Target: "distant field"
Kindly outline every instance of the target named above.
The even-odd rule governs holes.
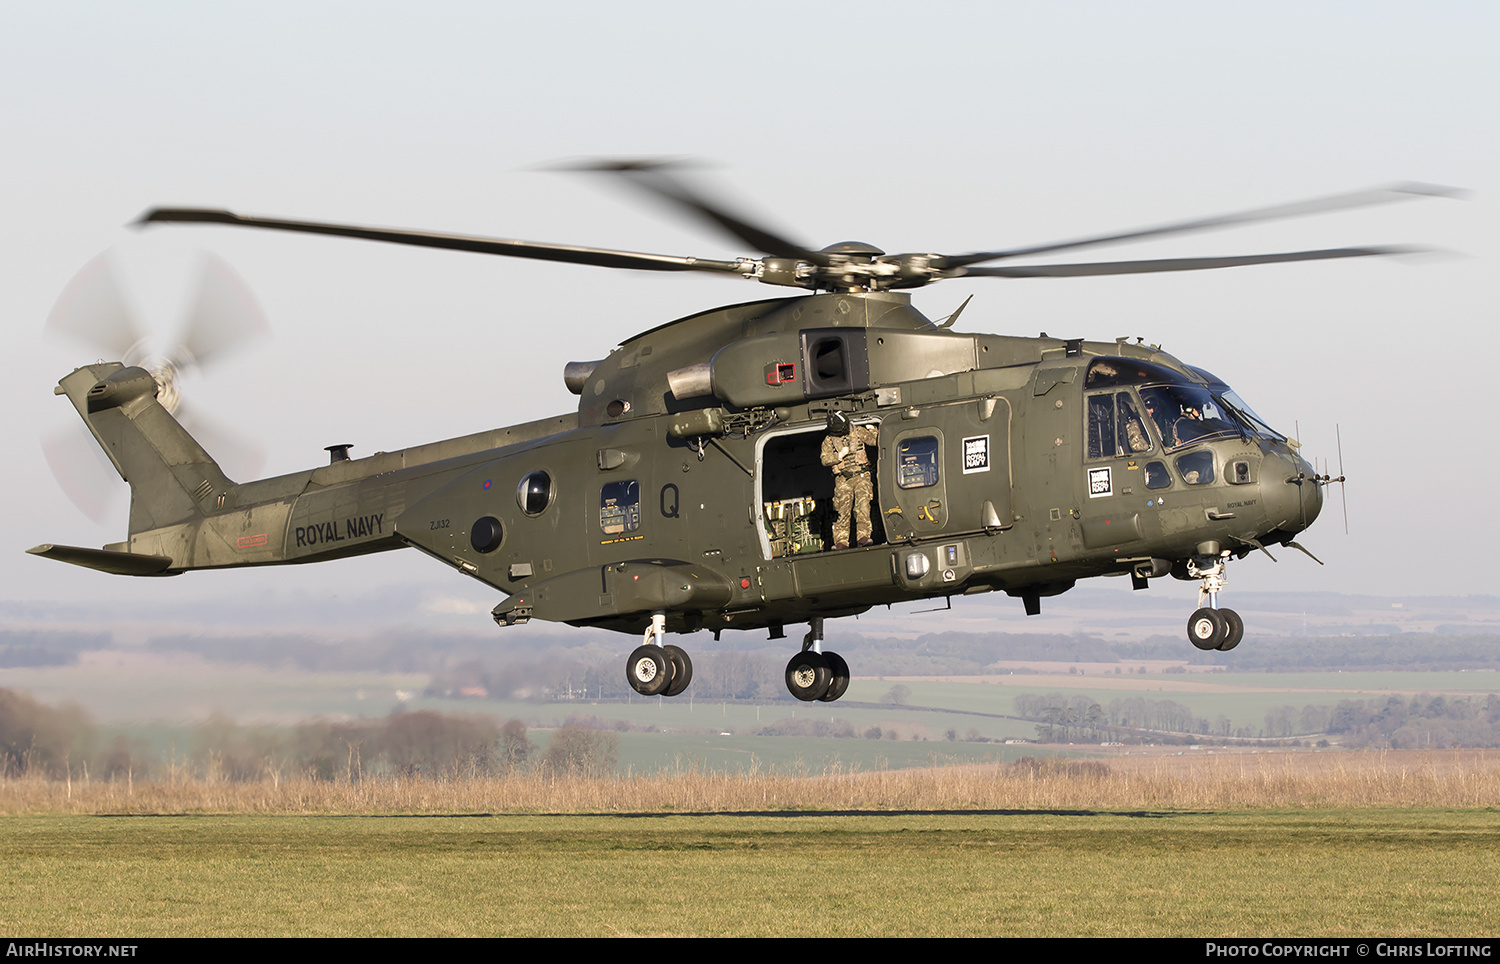
[[[8,932],[32,936],[815,936],[1124,936],[1487,935],[1500,929],[1492,882],[1500,878],[1500,816],[1492,810],[1379,809],[1269,812],[756,814],[739,816],[322,816],[0,816],[0,916]]]
[[[1099,664],[1081,664],[1081,673],[1018,673],[981,677],[855,679],[846,698],[835,704],[801,704],[791,700],[745,701],[701,700],[690,693],[676,700],[637,697],[623,701],[490,701],[423,698],[426,676],[275,672],[258,668],[98,654],[79,666],[6,670],[6,684],[51,702],[74,698],[102,723],[140,742],[142,757],[158,768],[198,744],[199,724],[215,712],[242,723],[288,727],[313,718],[384,717],[398,707],[522,719],[538,744],[546,744],[549,730],[573,715],[593,719],[593,725],[620,729],[620,771],[631,774],[702,768],[739,772],[769,767],[818,773],[832,766],[866,771],[1007,760],[1036,749],[1002,746],[1002,740],[1036,740],[1037,723],[1012,717],[1017,695],[1058,693],[1088,697],[1106,706],[1112,701],[1136,698],[1177,703],[1216,726],[1224,716],[1232,729],[1260,733],[1274,707],[1334,706],[1342,700],[1367,700],[1390,694],[1438,693],[1460,698],[1500,691],[1500,673],[1112,673]],[[856,733],[855,739],[812,735],[811,724],[826,724]],[[886,701],[897,682],[909,690],[902,706]],[[761,735],[772,724],[788,724],[780,732],[802,735]],[[1072,752],[1100,752],[1082,742]]]

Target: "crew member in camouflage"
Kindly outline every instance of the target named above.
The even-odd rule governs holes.
[[[855,541],[860,547],[872,544],[871,503],[874,495],[870,471],[870,461],[865,448],[878,446],[878,430],[873,426],[853,426],[843,412],[834,412],[828,416],[828,434],[821,447],[821,462],[832,469],[834,476],[833,505],[836,515],[833,531],[833,548],[840,550],[850,548],[851,514],[853,515]]]

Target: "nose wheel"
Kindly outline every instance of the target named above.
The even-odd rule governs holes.
[[[1244,627],[1241,617],[1232,609],[1214,609],[1204,607],[1194,612],[1188,623],[1188,637],[1198,649],[1228,651],[1237,646],[1243,637]]]
[[[1244,633],[1244,622],[1235,610],[1217,607],[1217,596],[1226,583],[1224,572],[1231,553],[1223,552],[1216,556],[1198,556],[1189,562],[1189,573],[1201,577],[1200,602],[1206,597],[1207,605],[1196,610],[1189,619],[1187,626],[1188,639],[1200,650],[1232,651],[1241,641]]]
[[[836,653],[822,651],[822,617],[812,617],[810,628],[803,641],[803,651],[793,656],[787,665],[785,678],[788,691],[797,699],[806,702],[818,701],[833,702],[842,697],[849,686],[850,672],[847,662]]]

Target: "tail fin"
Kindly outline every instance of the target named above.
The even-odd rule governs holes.
[[[149,371],[115,362],[81,367],[62,379],[55,392],[67,395],[131,491],[129,535],[201,519],[220,505],[234,484],[157,398],[159,385]]]

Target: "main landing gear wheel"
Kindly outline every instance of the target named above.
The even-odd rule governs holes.
[[[692,679],[692,664],[687,652],[677,646],[669,644],[661,647],[670,664],[671,680],[662,694],[669,697],[674,697],[685,691]]]
[[[1190,641],[1201,650],[1218,650],[1227,637],[1228,625],[1219,610],[1204,607],[1195,611],[1188,622],[1187,630]]]
[[[666,691],[673,680],[673,668],[672,661],[661,646],[647,644],[636,648],[629,656],[626,667],[626,677],[629,684],[637,693],[647,696],[659,695]]]
[[[828,659],[823,654],[809,650],[794,655],[787,665],[785,677],[788,690],[798,700],[809,702],[822,699],[829,690],[832,679],[832,674]]]
[[[1226,652],[1235,648],[1243,638],[1244,624],[1238,613],[1230,609],[1217,610],[1226,624],[1226,634],[1218,649]]]
[[[826,652],[822,654],[829,665],[831,678],[827,691],[817,699],[824,702],[834,702],[841,698],[847,690],[850,682],[850,672],[847,662],[838,654],[831,652]]]

